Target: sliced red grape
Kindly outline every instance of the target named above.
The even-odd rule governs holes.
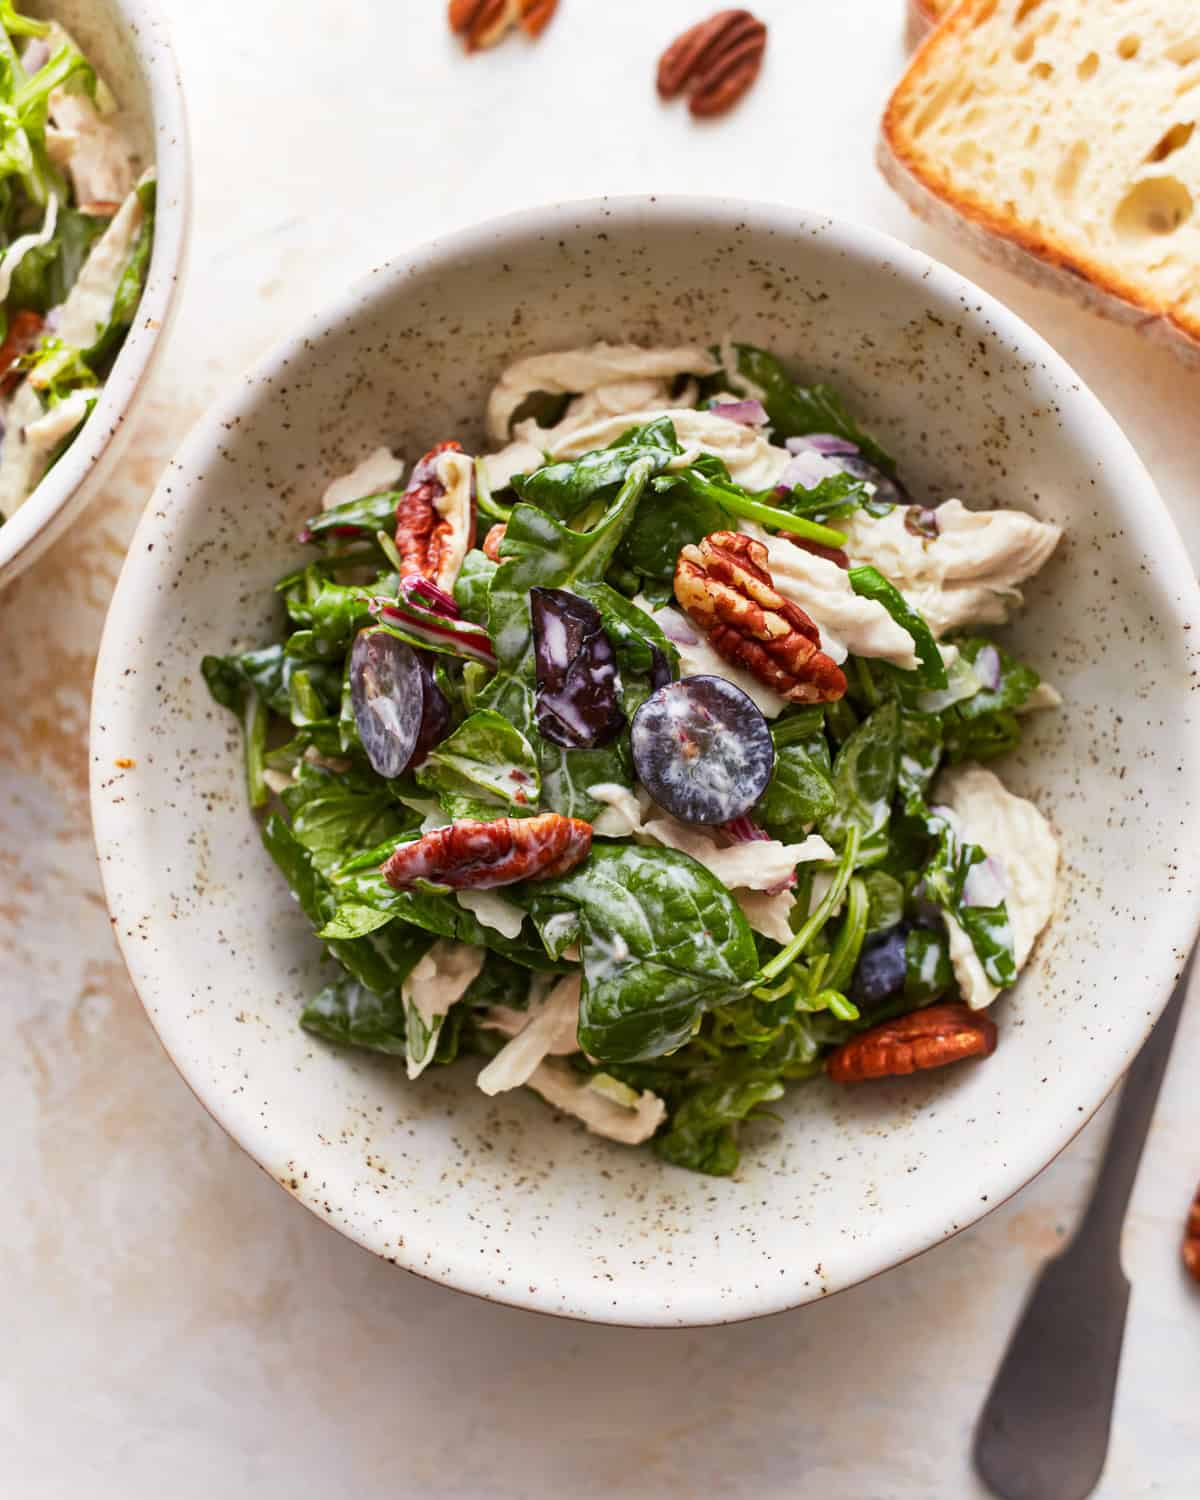
[[[452,715],[450,703],[437,683],[434,673],[434,658],[430,652],[417,652],[423,692],[422,720],[415,747],[408,766],[414,769],[423,762],[428,754],[446,735],[450,727]]]
[[[632,753],[638,778],[661,807],[684,821],[708,825],[726,823],[747,812],[762,797],[773,773],[775,756],[771,732],[765,717],[746,693],[721,677],[705,675],[684,678],[659,689],[639,708],[632,725]]]
[[[371,766],[380,775],[389,779],[400,776],[418,754],[424,755],[449,724],[449,707],[427,668],[409,645],[386,632],[368,629],[358,633],[350,657],[350,693],[358,734]]]
[[[619,674],[614,650],[595,605],[566,590],[534,587],[529,592],[537,687],[535,718],[540,734],[553,743],[566,749],[593,748],[608,744],[620,733],[625,721],[618,699]]]

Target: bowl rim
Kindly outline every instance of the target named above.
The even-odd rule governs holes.
[[[1190,631],[1200,640],[1200,587],[1172,517],[1136,450],[1096,395],[1044,338],[989,292],[931,256],[874,227],[785,203],[719,196],[632,194],[557,201],[513,211],[411,246],[355,281],[254,363],[199,420],[165,470],[130,544],[103,632],[94,680],[90,726],[92,818],[103,886],[119,947],[135,989],[165,1050],[201,1104],[265,1172],[260,1139],[223,1118],[223,1095],[196,1069],[190,1072],[174,1057],[170,1007],[152,1007],[153,980],[125,909],[125,884],[117,880],[130,801],[105,794],[110,745],[130,745],[138,724],[117,695],[124,643],[138,640],[142,573],[152,573],[169,550],[151,546],[179,503],[179,483],[201,471],[252,390],[277,380],[302,351],[393,292],[396,286],[449,258],[478,254],[500,255],[506,247],[624,217],[633,222],[752,224],[777,235],[807,237],[819,230],[834,252],[887,265],[908,285],[931,284],[961,299],[965,315],[1055,376],[1089,426],[1091,444],[1106,468],[1118,474],[1159,536],[1156,573],[1166,628]],[[401,1248],[373,1243],[367,1226],[350,1226],[309,1199],[292,1194],[317,1217],[374,1254],[421,1277],[500,1304],[587,1321],[634,1327],[694,1327],[735,1322],[781,1312],[864,1282],[946,1241],[985,1217],[1042,1172],[1082,1130],[1121,1080],[1169,999],[1200,927],[1200,849],[1186,870],[1193,893],[1172,901],[1157,979],[1129,1020],[1116,1060],[1069,1123],[1050,1134],[1022,1133],[982,1203],[975,1184],[947,1188],[938,1228],[909,1220],[896,1228],[884,1249],[848,1259],[840,1274],[813,1291],[784,1276],[770,1288],[744,1288],[721,1299],[696,1286],[681,1292],[666,1314],[649,1293],[629,1284],[619,1311],[580,1280],[566,1309],[548,1293],[492,1280],[470,1249],[440,1244],[437,1270],[428,1268],[429,1235],[405,1232]]]
[[[181,278],[187,242],[191,188],[190,145],[182,81],[167,22],[157,0],[111,0],[126,18],[149,98],[158,191],[152,258],[135,320],[81,434],[32,494],[0,527],[0,578],[7,582],[32,561],[47,529],[53,527],[105,454],[127,417],[159,346]]]

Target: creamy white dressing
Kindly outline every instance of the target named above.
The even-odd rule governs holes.
[[[1054,913],[1060,847],[1050,825],[1033,803],[1008,791],[994,773],[978,765],[968,764],[943,771],[935,784],[933,801],[952,810],[964,840],[978,844],[999,869],[1011,928],[1017,970],[1024,968],[1036,939]],[[972,1008],[984,1008],[1000,993],[985,974],[966,933],[951,917],[947,921],[951,962],[963,997]]]
[[[970,511],[958,499],[945,501],[935,512],[938,535],[932,538],[915,535],[905,526],[905,510],[902,506],[879,518],[858,512],[840,528],[847,534],[846,551],[853,561],[874,564],[925,618],[935,637],[969,626],[1004,623],[1022,599],[1019,586],[1043,568],[1063,535],[1059,527],[1015,510]]]
[[[386,447],[380,446],[373,450],[347,473],[336,478],[328,485],[322,497],[321,508],[326,511],[343,504],[395,488],[403,477],[406,464]]]
[[[563,1062],[545,1061],[526,1080],[528,1086],[555,1108],[581,1121],[591,1133],[627,1145],[638,1145],[650,1139],[666,1117],[666,1106],[659,1097],[646,1090],[638,1096],[636,1107],[631,1109],[614,1099],[607,1091],[596,1087]]]
[[[531,356],[516,361],[504,371],[491,393],[487,407],[487,430],[492,441],[501,444],[507,443],[513,414],[531,394],[581,395],[605,386],[648,380],[669,381],[681,374],[708,375],[718,368],[707,351],[697,345],[672,348],[643,348],[632,344],[612,345],[600,342],[588,347]]]

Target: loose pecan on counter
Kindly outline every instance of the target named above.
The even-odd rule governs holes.
[[[662,99],[672,99],[685,90],[689,93],[689,109],[695,117],[712,117],[731,109],[752,85],[761,67],[767,41],[767,26],[743,8],[721,11],[682,34],[663,54],[658,65],[657,86]]]
[[[935,1068],[976,1056],[989,1056],[996,1048],[997,1032],[994,1022],[960,1002],[932,1005],[874,1026],[839,1046],[826,1060],[826,1069],[831,1079],[838,1082],[855,1082]]]
[[[500,545],[506,533],[507,524],[502,521],[491,526],[485,537],[482,547],[483,552],[487,557],[496,562],[500,562]]]
[[[1192,1203],[1186,1223],[1182,1245],[1182,1257],[1185,1268],[1195,1280],[1200,1281],[1200,1189],[1198,1189]]]
[[[398,847],[381,868],[385,878],[397,891],[411,888],[419,880],[460,889],[484,889],[563,875],[583,861],[591,850],[592,828],[587,822],[547,812],[527,819],[501,818],[491,822],[462,820],[434,830],[412,843]]]
[[[449,0],[448,15],[450,30],[463,37],[468,51],[475,51],[495,45],[512,29],[518,26],[531,38],[539,36],[551,20],[560,0]]]
[[[742,533],[716,532],[680,551],[673,585],[677,600],[694,622],[707,633],[710,644],[723,659],[743,669],[788,700],[802,704],[839,700],[846,692],[846,679],[840,668],[820,648],[819,629],[803,610],[783,597],[775,588],[766,564],[768,552],[762,543]]]
[[[395,544],[402,561],[404,574],[416,573],[430,580],[448,592],[452,590],[463,558],[474,542],[475,524],[475,503],[472,485],[449,495],[439,473],[439,460],[445,453],[462,453],[461,443],[451,440],[437,445],[414,466],[407,488],[397,506]]]

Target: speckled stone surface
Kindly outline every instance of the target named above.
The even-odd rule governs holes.
[[[899,60],[901,19],[888,4],[847,3],[819,20],[779,6],[771,65],[743,111],[718,129],[697,131],[678,109],[662,117],[630,60],[647,41],[644,8],[569,1],[537,54],[519,44],[471,64],[470,89],[452,92],[463,65],[441,38],[439,7],[386,11],[364,4],[170,7],[195,126],[199,209],[193,281],[123,474],[77,532],[0,601],[6,712],[0,734],[6,880],[0,972],[12,1031],[0,1088],[12,1159],[0,1252],[0,1311],[10,1352],[0,1384],[0,1428],[13,1492],[28,1496],[283,1495],[821,1495],[840,1500],[977,1494],[965,1464],[969,1429],[1030,1273],[1071,1227],[1104,1126],[1098,1122],[1019,1198],[943,1248],[829,1302],[761,1323],[682,1334],[587,1328],[493,1307],[406,1278],[324,1229],[251,1165],[195,1104],[152,1038],[111,944],[87,838],[84,742],[88,678],[102,611],[134,519],[165,459],[194,416],[253,354],[397,245],[523,202],[590,191],[726,189],[813,202],[899,232],[986,282],[1051,338],[1128,427],[1199,557],[1190,442],[1199,382],[1158,351],[968,262],[915,226],[872,175],[872,115]],[[1125,1254],[1135,1291],[1105,1500],[1194,1493],[1193,1398],[1200,1377],[1199,1302],[1177,1273],[1177,1229],[1200,1167],[1189,1061],[1200,1042],[1200,1019],[1187,1015],[1136,1197]],[[293,142],[249,193],[237,162],[262,120],[287,121]],[[644,152],[617,142],[600,108],[619,110]],[[661,4],[664,39],[695,17],[690,5]],[[414,132],[438,119],[438,150],[421,153]],[[804,69],[801,90],[792,60],[817,55],[837,64]],[[1105,1005],[1136,1006],[1137,995],[1111,993]],[[398,65],[419,52],[428,71]]]

